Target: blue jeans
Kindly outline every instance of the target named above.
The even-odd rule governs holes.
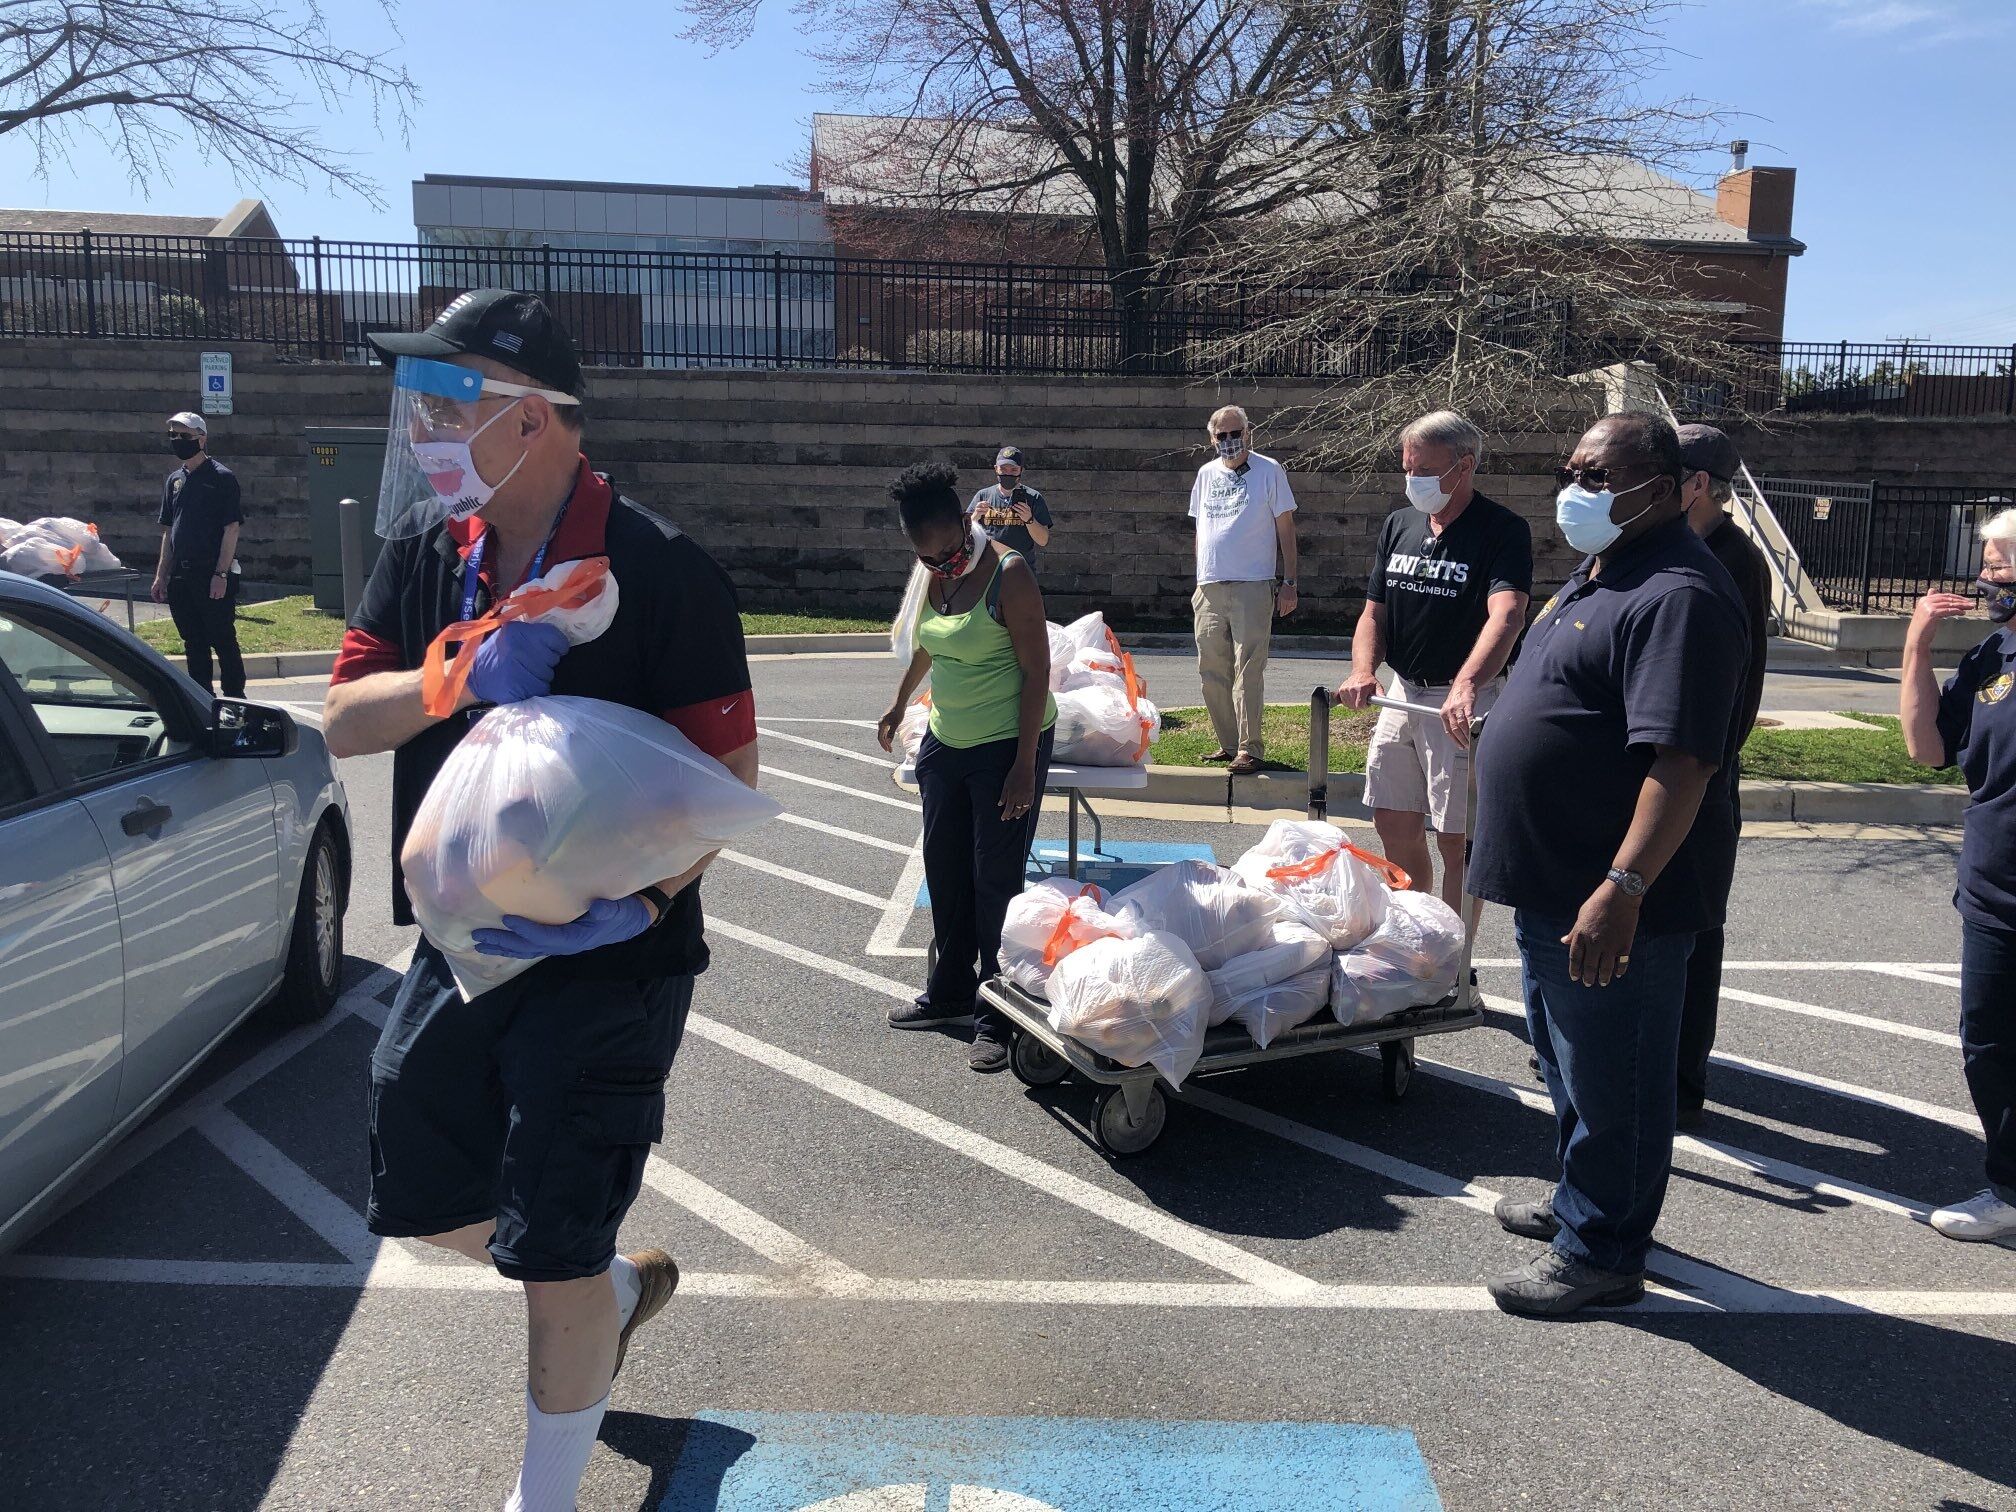
[[[1542,919],[1522,910],[1515,914],[1515,934],[1524,966],[1524,988],[1531,1036],[1556,1113],[1561,1176],[1552,1204],[1561,1227],[1553,1246],[1565,1256],[1619,1274],[1642,1272],[1666,1190],[1675,1128],[1678,1045],[1687,969],[1695,935],[1639,935],[1630,949],[1629,971],[1606,987],[1586,987],[1571,979],[1564,937],[1573,921]]]
[[[1965,1071],[1970,1093],[1984,1127],[1986,1176],[1990,1189],[2005,1202],[2016,1203],[2016,932],[1963,920],[1961,968],[1961,1037]]]

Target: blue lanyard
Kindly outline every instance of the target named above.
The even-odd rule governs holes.
[[[487,527],[473,545],[465,561],[464,571],[465,583],[461,619],[467,622],[475,617],[477,596],[481,586],[480,569],[490,533]],[[565,516],[569,500],[563,503],[548,534],[533,558],[525,578],[526,582],[534,581],[542,575],[547,554]]]

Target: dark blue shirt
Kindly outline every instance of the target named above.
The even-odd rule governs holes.
[[[1967,922],[2004,930],[2016,930],[2016,695],[2016,634],[2005,627],[1970,650],[1943,689],[1936,721],[1945,744],[1945,764],[1959,766],[1974,803],[1965,813],[1955,904]]]
[[[1478,811],[1469,889],[1475,896],[1564,922],[1573,920],[1615,861],[1658,746],[1672,747],[1721,768],[1735,758],[1736,714],[1749,648],[1743,607],[1733,580],[1684,520],[1679,518],[1652,529],[1613,557],[1593,581],[1587,560],[1540,613],[1481,736],[1477,757]],[[1708,809],[1734,801],[1722,784],[1710,782],[1700,820],[1644,897],[1639,928],[1645,935],[1694,932],[1721,924],[1736,851],[1733,819]]]
[[[974,494],[968,508],[969,515],[978,521],[989,537],[1022,554],[1034,570],[1040,557],[1040,551],[1026,525],[1013,517],[1014,498],[995,484],[984,487]],[[1019,491],[1030,508],[1033,522],[1049,529],[1054,523],[1045,497],[1037,490],[1024,486]]]
[[[170,531],[170,574],[208,578],[215,573],[226,527],[242,522],[240,485],[233,472],[213,458],[186,472],[178,467],[164,479],[159,523]]]

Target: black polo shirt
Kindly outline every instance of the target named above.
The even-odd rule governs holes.
[[[159,523],[170,532],[169,563],[172,575],[200,574],[206,579],[215,573],[226,527],[241,522],[241,490],[235,473],[211,457],[204,462],[186,473],[178,467],[164,479]]]
[[[2002,627],[1968,652],[1942,691],[1937,718],[1945,749],[1945,764],[1959,766],[1973,801],[1965,814],[1955,904],[1965,921],[2000,930],[2016,930],[2016,632]]]
[[[571,499],[548,550],[547,569],[566,561],[606,554],[619,591],[615,621],[601,637],[570,649],[557,666],[551,692],[621,703],[662,717],[717,759],[756,739],[754,702],[735,592],[720,567],[675,525],[621,496],[583,460]],[[466,555],[482,527],[480,520],[440,526],[420,537],[385,543],[331,677],[335,684],[385,671],[418,670],[435,635],[462,617]],[[636,939],[545,964],[574,977],[626,980],[699,973],[707,964],[697,881],[680,893],[661,922]],[[418,734],[393,753],[393,921],[414,923],[398,861],[412,820],[437,772],[483,709],[454,715]],[[477,612],[493,602],[493,555],[484,553]]]
[[[1469,891],[1482,898],[1567,924],[1602,882],[1627,831],[1657,745],[1674,747],[1720,768],[1733,760],[1736,703],[1749,647],[1740,599],[1727,573],[1686,523],[1678,518],[1654,528],[1615,556],[1593,581],[1587,560],[1541,612],[1484,730],[1477,752],[1478,807]],[[1721,924],[1736,850],[1733,820],[1712,822],[1707,809],[1732,801],[1727,789],[1712,780],[1703,799],[1703,815],[1643,899],[1640,928],[1646,935],[1694,932]]]
[[[1367,600],[1385,605],[1387,663],[1407,681],[1437,687],[1451,683],[1469,657],[1488,620],[1488,597],[1503,590],[1530,594],[1532,582],[1531,530],[1525,520],[1482,494],[1474,494],[1466,508],[1438,535],[1428,516],[1408,505],[1393,512],[1384,523],[1366,590]]]
[[[1743,605],[1750,644],[1737,712],[1735,745],[1738,751],[1753,729],[1761,707],[1769,650],[1768,620],[1771,595],[1770,567],[1759,546],[1730,518],[1726,517],[1705,539],[1710,551],[1729,573]],[[1729,774],[1735,776],[1733,762]]]

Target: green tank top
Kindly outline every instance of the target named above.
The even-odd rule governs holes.
[[[1000,558],[985,592],[968,612],[949,615],[938,613],[927,592],[916,631],[918,643],[932,657],[930,731],[945,746],[967,749],[1018,736],[1023,676],[1008,629],[995,618],[1002,567],[1017,554],[1009,553]],[[1054,698],[1047,698],[1042,728],[1054,725],[1057,710]]]

